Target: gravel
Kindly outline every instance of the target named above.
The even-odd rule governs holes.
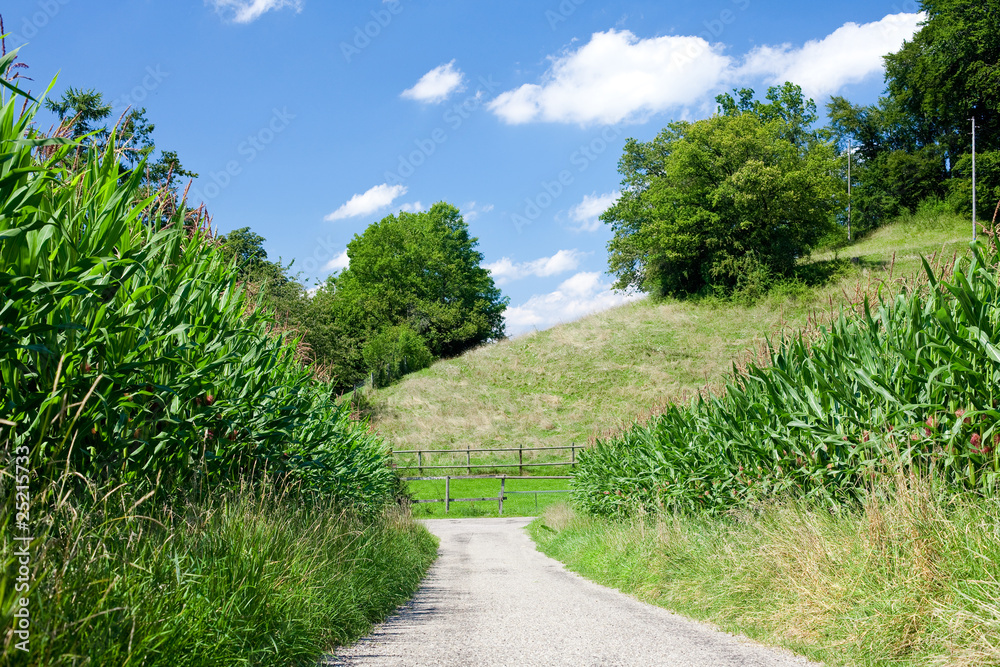
[[[799,666],[815,664],[778,649],[768,648],[674,614],[586,580],[536,550],[524,529],[530,518],[425,520],[427,528],[440,538],[439,556],[414,599],[362,640],[325,658],[321,665],[352,665],[378,667],[393,665],[448,666],[668,665],[673,666]]]

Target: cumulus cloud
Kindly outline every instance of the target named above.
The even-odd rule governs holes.
[[[329,272],[342,270],[348,268],[349,264],[349,259],[346,249],[333,258],[323,266],[322,270],[325,272]]]
[[[282,9],[287,7],[292,9],[297,13],[301,11],[303,4],[303,0],[207,0],[208,4],[214,7],[218,13],[228,17],[235,23],[250,23],[269,11]]]
[[[628,30],[612,30],[593,34],[589,42],[578,49],[552,58],[552,63],[541,84],[524,84],[519,88],[501,93],[488,107],[505,121],[512,124],[547,121],[585,124],[643,120],[654,113],[688,104],[720,89],[725,73],[731,65],[731,58],[722,54],[720,45],[711,45],[699,36],[669,36],[641,39]]]
[[[585,232],[593,232],[599,229],[603,224],[599,219],[600,214],[616,203],[620,194],[619,190],[597,196],[596,192],[590,195],[585,195],[582,201],[569,210],[569,217],[578,225],[571,228],[572,231]]]
[[[540,277],[547,277],[574,270],[579,266],[580,260],[587,254],[574,249],[575,250],[560,250],[552,256],[522,263],[515,263],[510,258],[504,257],[497,261],[483,266],[491,273],[496,284],[501,285],[516,280],[531,276]]]
[[[407,192],[407,187],[400,185],[381,184],[373,187],[362,194],[355,194],[345,203],[336,210],[325,217],[326,221],[332,221],[371,214],[392,204],[393,201]]]
[[[422,76],[413,87],[403,91],[401,97],[424,103],[435,104],[444,101],[453,93],[465,89],[463,84],[465,76],[463,72],[454,66],[456,61],[452,60],[431,70]]]
[[[927,15],[920,13],[889,15],[879,21],[862,25],[848,23],[824,38],[796,47],[788,45],[757,47],[741,59],[726,55],[722,43],[711,44],[700,36],[665,36],[641,39],[626,29],[594,33],[586,44],[550,57],[550,65],[538,83],[529,83],[499,94],[487,107],[508,124],[543,121],[588,125],[597,123],[642,122],[654,114],[669,110],[685,112],[693,108],[710,106],[716,94],[727,88],[751,83],[747,79],[762,78],[773,84],[788,80],[802,86],[806,95],[819,96],[834,93],[846,84],[858,82],[883,71],[883,56],[899,49],[904,40],[912,38]]]
[[[884,72],[883,56],[898,51],[905,41],[913,37],[926,17],[924,13],[906,14],[887,15],[880,21],[864,24],[848,23],[823,39],[810,41],[798,49],[789,44],[758,47],[751,52],[736,73],[738,77],[763,76],[770,85],[791,81],[801,86],[808,97],[819,97],[832,94],[848,84],[861,82],[871,76]]]
[[[515,335],[535,329],[543,329],[559,323],[576,320],[586,315],[608,309],[641,298],[641,295],[617,293],[612,291],[609,284],[603,281],[599,272],[580,272],[565,281],[553,292],[530,297],[524,304],[507,309],[505,316],[508,334]]]

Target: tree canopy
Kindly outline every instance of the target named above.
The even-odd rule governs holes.
[[[509,301],[494,284],[489,272],[481,266],[483,255],[476,250],[478,239],[470,236],[468,227],[457,208],[442,202],[434,205],[426,212],[391,215],[370,226],[347,245],[350,265],[336,279],[336,297],[334,301],[334,318],[366,341],[387,328],[405,324],[423,339],[435,356],[452,356],[472,347],[504,336],[503,313]]]
[[[46,108],[57,115],[59,121],[67,126],[70,136],[77,139],[91,135],[91,142],[100,149],[104,147],[110,135],[111,131],[106,122],[112,114],[112,105],[105,103],[102,93],[93,89],[82,89],[69,87],[59,99],[50,99],[45,101]],[[156,126],[146,118],[146,108],[129,108],[115,128],[117,134],[116,145],[120,148],[121,168],[125,171],[133,169],[154,152],[153,134]],[[154,162],[151,158],[146,161],[145,185],[174,187],[178,178],[195,178],[199,175],[184,169],[176,151],[161,151],[160,158]]]
[[[621,198],[600,217],[615,231],[609,246],[611,272],[617,276],[616,288],[644,291],[659,295],[683,295],[708,291],[727,293],[770,281],[772,276],[790,274],[798,257],[807,253],[832,227],[840,189],[833,147],[807,128],[816,105],[804,100],[795,86],[787,86],[769,91],[770,104],[754,103],[752,91],[741,91],[739,103],[730,96],[719,96],[724,114],[696,122],[673,122],[650,142],[628,141],[618,167],[623,177]]]
[[[896,52],[885,57],[887,93],[876,105],[857,106],[842,97],[833,97],[828,107],[832,130],[843,148],[849,138],[856,149],[855,211],[863,231],[899,214],[914,211],[922,204],[942,205],[956,211],[967,212],[971,206],[971,119],[976,118],[979,206],[992,209],[1000,195],[1000,39],[1000,0],[923,0],[922,8],[928,15],[920,30]]]

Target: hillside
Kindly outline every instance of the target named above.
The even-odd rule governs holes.
[[[895,283],[920,271],[920,257],[965,252],[970,222],[957,217],[927,217],[903,219],[836,253],[818,254],[800,265],[802,281],[748,306],[710,300],[691,302],[642,300],[556,327],[476,349],[460,357],[442,361],[368,397],[374,425],[398,449],[452,449],[583,444],[601,432],[620,427],[668,401],[681,399],[699,388],[722,379],[742,353],[759,345],[767,336],[808,326],[812,317],[830,311],[865,289],[882,282]]]

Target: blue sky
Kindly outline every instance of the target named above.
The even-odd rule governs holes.
[[[511,298],[507,332],[515,334],[575,318],[629,298],[609,290],[606,246],[611,233],[596,217],[615,197],[620,180],[616,165],[626,138],[650,139],[671,120],[704,118],[714,112],[714,96],[738,86],[758,89],[791,79],[823,106],[831,94],[844,95],[856,103],[874,102],[884,86],[881,56],[896,49],[917,30],[919,6],[912,0],[847,0],[817,4],[776,0],[633,1],[561,0],[397,0],[14,0],[0,6],[10,47],[25,45],[20,54],[38,93],[58,74],[54,95],[71,86],[101,90],[119,115],[129,105],[146,107],[159,149],[177,150],[186,168],[199,173],[191,197],[206,202],[221,233],[247,225],[266,238],[269,257],[292,261],[308,285],[345,265],[345,244],[372,222],[400,210],[424,209],[441,200],[461,208],[501,289]]]

